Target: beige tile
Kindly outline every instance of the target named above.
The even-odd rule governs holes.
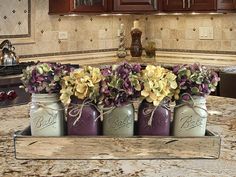
[[[231,50],[231,42],[232,41],[228,40],[223,41],[222,39],[221,44],[221,49],[226,50]]]
[[[198,40],[199,34],[198,35],[199,32],[197,28],[188,28],[186,29],[185,30],[185,39],[190,40]]]

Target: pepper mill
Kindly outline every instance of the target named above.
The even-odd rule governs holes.
[[[139,21],[137,20],[134,21],[134,26],[131,31],[132,42],[131,43],[130,52],[132,57],[141,57],[142,53],[142,49],[141,38],[142,32],[139,27]]]

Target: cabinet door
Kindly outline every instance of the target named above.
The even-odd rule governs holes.
[[[72,4],[73,4],[71,0],[49,0],[49,14],[67,14],[71,12],[72,8]]]
[[[218,0],[217,3],[217,9],[220,10],[236,10],[236,0]]]
[[[188,8],[193,11],[216,11],[217,9],[217,5],[216,0],[188,0]]]
[[[184,11],[188,10],[187,7],[187,1],[185,0],[163,0],[163,11],[172,12]]]
[[[148,11],[152,11],[157,10],[157,0],[113,0],[113,10],[117,12],[121,12],[123,11],[132,13],[133,12],[141,11],[145,12]]]
[[[80,12],[105,12],[107,9],[107,0],[73,0],[73,10],[71,11]]]
[[[93,13],[99,12],[103,12],[107,10],[107,0],[49,0],[49,14],[67,14],[77,12],[77,13],[90,12],[95,12]]]

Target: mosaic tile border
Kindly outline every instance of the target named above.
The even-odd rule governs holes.
[[[221,51],[205,50],[196,50],[180,49],[167,49],[157,48],[157,51],[172,52],[176,52],[191,53],[198,53],[213,54],[225,54],[232,55],[236,55],[236,51]]]
[[[89,53],[104,52],[108,52],[115,51],[119,50],[117,48],[113,48],[111,49],[106,49],[92,50],[76,51],[63,52],[51,53],[36,54],[28,55],[19,55],[20,58],[25,58],[40,57],[54,56],[65,55],[81,54]]]
[[[31,35],[31,0],[28,0],[28,34],[14,35],[0,35],[0,39],[5,38],[19,38],[30,37]]]

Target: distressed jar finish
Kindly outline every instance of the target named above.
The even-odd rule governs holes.
[[[165,100],[160,103],[157,107],[150,103],[145,100],[143,100],[141,104],[139,106],[138,113],[137,132],[138,135],[148,135],[165,136],[169,136],[170,134],[170,128],[171,112],[169,108],[169,101]]]
[[[118,107],[113,108],[115,109],[109,108],[108,108],[104,110],[103,129],[103,135],[110,136],[125,136],[123,137],[133,136],[134,132],[134,109],[133,104],[128,104]]]
[[[94,103],[90,102],[88,103],[84,102],[75,97],[72,97],[71,102],[68,107],[67,114],[67,129],[68,135],[90,136],[95,135],[93,136],[100,135],[101,135],[101,130],[102,132],[101,125],[100,113],[97,109]]]
[[[32,94],[32,100],[30,110],[30,116],[31,132],[32,136],[63,136],[65,133],[65,129],[64,131],[65,125],[65,113],[63,104],[60,102],[59,95],[57,94]]]
[[[205,97],[195,96],[194,96],[191,101],[187,102],[182,102],[178,103],[174,109],[174,111],[173,132],[174,136],[203,136],[205,135],[207,119],[207,114],[208,116],[206,105],[206,101]]]

